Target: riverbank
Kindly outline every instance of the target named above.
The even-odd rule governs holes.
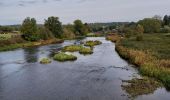
[[[157,34],[150,34],[149,36],[147,35],[144,36],[144,40],[139,42],[134,40],[133,37],[128,39],[122,38],[116,35],[107,37],[107,39],[111,40],[112,42],[116,42],[116,50],[122,58],[123,58],[134,64],[139,67],[139,70],[141,74],[145,76],[152,77],[162,82],[167,88],[168,90],[170,87],[170,61],[168,58],[168,53],[167,53],[169,49],[168,48],[168,43],[170,40],[166,39],[167,38],[163,36],[161,37]],[[154,54],[156,54],[154,50],[156,50],[157,47],[158,50],[166,50],[164,52],[157,53],[157,56]],[[167,44],[162,42],[159,41],[163,41],[167,42]],[[158,56],[163,54],[167,56]],[[155,48],[155,49],[148,49],[150,48]],[[158,44],[161,43],[162,43],[162,45]],[[158,46],[160,47],[162,48],[158,48]],[[137,49],[137,47],[139,48],[141,49]],[[133,42],[134,44],[131,43]],[[135,48],[133,47],[136,46]],[[162,35],[164,35],[163,33]],[[150,39],[149,37],[150,35]],[[126,42],[126,46],[125,44]],[[152,42],[152,46],[151,44]],[[145,41],[146,40],[148,41]],[[144,46],[141,46],[142,45]],[[164,59],[165,58],[167,59]]]
[[[64,41],[61,39],[51,39],[47,40],[43,40],[35,42],[29,42],[19,43],[7,45],[0,47],[0,52],[3,51],[7,51],[16,49],[20,48],[24,48],[31,47],[40,46],[50,44],[58,43],[62,43]]]

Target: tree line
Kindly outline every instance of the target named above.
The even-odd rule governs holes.
[[[120,27],[119,28],[118,30],[120,31],[118,32],[125,33],[124,35],[128,38],[132,36],[136,36],[136,40],[141,41],[139,40],[143,40],[143,35],[141,34],[146,33],[169,33],[170,31],[170,16],[166,15],[165,15],[163,19],[161,19],[163,18],[157,15],[153,16],[155,17],[149,18],[145,18],[141,20],[140,20],[137,22],[132,22],[124,25]]]
[[[52,38],[75,38],[77,36],[82,36],[86,35],[89,31],[88,24],[84,23],[80,20],[76,20],[75,19],[74,24],[62,25],[62,23],[60,22],[58,17],[51,16],[50,18],[49,16],[47,20],[46,18],[44,24],[40,27],[37,26],[36,19],[34,18],[27,17],[23,22],[21,26],[21,31],[23,34],[23,38],[29,41],[36,41],[41,39],[46,40]]]

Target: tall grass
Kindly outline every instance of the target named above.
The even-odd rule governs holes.
[[[122,41],[120,38],[116,40],[116,50],[120,55],[123,58],[134,64],[139,67],[139,70],[141,74],[147,76],[152,77],[159,80],[169,89],[170,89],[170,61],[168,58],[167,60],[161,59],[156,58],[158,57],[153,56],[151,51],[147,51],[149,50],[146,48],[145,49],[147,50],[138,50],[133,48],[129,46],[128,48],[123,45],[122,43],[123,39]],[[113,39],[115,39],[114,37]]]

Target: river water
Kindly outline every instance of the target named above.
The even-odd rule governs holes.
[[[136,68],[132,65],[128,63],[119,56],[115,50],[115,44],[110,42],[111,41],[106,41],[104,37],[98,38],[87,38],[83,40],[100,40],[103,44],[95,47],[93,55],[87,55],[85,56],[78,53],[72,53],[78,57],[77,61],[71,62],[60,62],[54,61],[50,64],[46,65],[39,64],[39,60],[44,57],[51,57],[51,52],[55,51],[64,46],[72,44],[77,43],[78,40],[65,41],[64,43],[59,44],[55,44],[44,46],[32,48],[22,49],[18,49],[13,51],[1,52],[0,55],[0,100],[128,100],[128,94],[121,88],[122,80],[129,80],[133,78],[140,77]],[[134,99],[139,100],[169,100],[170,96],[170,92],[167,92],[165,88],[159,88],[153,94],[141,95]]]

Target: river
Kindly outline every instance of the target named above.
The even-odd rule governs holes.
[[[43,65],[39,63],[39,60],[44,57],[51,57],[51,52],[56,50],[62,47],[67,45],[74,44],[77,40],[68,40],[63,43],[31,48],[23,49],[18,49],[13,51],[1,52],[0,55],[0,100],[128,100],[128,94],[121,88],[122,80],[131,80],[129,79],[140,77],[136,68],[121,58],[115,50],[115,44],[109,41],[106,41],[104,37],[94,38],[89,37],[83,40],[98,40],[102,41],[102,45],[96,46],[92,55],[87,55],[85,56],[78,53],[72,53],[78,57],[77,61],[71,62],[62,62],[52,61],[52,63],[47,65]],[[170,94],[165,88],[159,88],[152,94],[142,95],[135,98],[137,100],[169,100]]]

